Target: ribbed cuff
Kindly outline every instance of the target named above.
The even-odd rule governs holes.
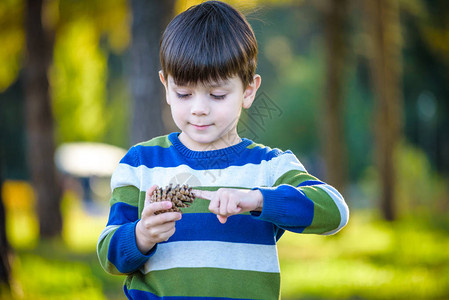
[[[146,254],[141,253],[137,246],[136,239],[135,228],[138,221],[131,223],[122,225],[121,230],[123,230],[122,235],[121,252],[124,254],[125,262],[129,269],[134,270],[138,268],[144,264],[154,253],[156,251],[157,245],[156,245]]]
[[[262,193],[263,197],[263,207],[262,212],[251,212],[251,215],[265,221],[276,223],[286,215],[288,205],[286,204],[288,203],[282,193],[281,194],[278,190],[279,187],[257,187],[252,190],[258,190]]]

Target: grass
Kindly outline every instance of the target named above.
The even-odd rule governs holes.
[[[286,234],[279,243],[279,253],[281,260],[283,299],[449,299],[449,240],[447,223],[443,222],[443,226],[422,216],[405,218],[391,223],[375,219],[370,212],[357,211],[353,213],[350,223],[340,234],[327,237]]]
[[[449,299],[449,221],[447,216],[417,214],[392,222],[386,222],[379,219],[373,211],[352,211],[350,222],[342,232],[333,236],[301,235],[285,233],[278,245],[282,277],[282,299]],[[65,225],[62,239],[38,243],[37,234],[37,223],[31,206],[7,204],[7,227],[9,239],[15,250],[13,265],[13,294],[4,296],[5,299],[124,299],[122,288],[123,277],[109,275],[102,270],[98,262],[95,251],[97,239],[106,222],[107,216],[86,214],[78,198],[72,194],[67,194],[63,203]]]

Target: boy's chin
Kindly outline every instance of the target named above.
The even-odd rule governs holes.
[[[183,132],[182,132],[179,138],[188,148],[195,148],[194,150],[200,151],[211,150],[213,149],[213,143],[214,145],[217,141],[218,140],[213,137],[199,134],[190,134]]]

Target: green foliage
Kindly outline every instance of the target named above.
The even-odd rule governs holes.
[[[282,288],[282,299],[441,299],[449,297],[449,254],[446,250],[449,245],[449,238],[445,232],[449,229],[447,221],[442,228],[436,228],[428,223],[426,218],[415,216],[391,223],[379,220],[368,212],[355,211],[351,217],[349,225],[339,234],[327,237],[286,234],[279,243],[279,254],[281,258]]]
[[[22,296],[17,298],[30,299],[84,299],[89,300],[106,299],[103,294],[101,282],[93,276],[90,266],[86,262],[66,261],[55,260],[43,257],[33,254],[22,254],[16,261],[14,268],[15,272],[15,279],[21,284]]]
[[[27,191],[27,185],[16,182],[14,188],[9,188],[5,190],[7,213],[7,236],[15,252],[13,263],[12,295],[4,295],[0,294],[0,300],[4,296],[10,299],[47,299],[123,299],[122,284],[124,278],[111,276],[104,271],[98,262],[96,251],[96,243],[101,231],[104,227],[107,219],[106,215],[90,215],[85,212],[81,200],[73,192],[69,192],[64,195],[62,206],[62,211],[64,218],[63,239],[38,241],[38,225],[35,214],[31,208],[34,203]],[[17,202],[11,202],[10,199],[15,199],[20,196],[22,200]]]
[[[54,51],[54,63],[51,74],[51,78],[53,105],[57,123],[58,141],[95,141],[102,140],[106,128],[105,115],[105,99],[106,59],[105,54],[98,46],[99,39],[95,31],[91,30],[93,23],[89,20],[81,19],[67,25],[59,35]]]
[[[320,80],[316,81],[322,74],[320,59],[320,51],[312,51],[313,46],[316,46],[316,37],[307,36],[300,45],[293,36],[293,32],[288,29],[292,27],[293,18],[300,32],[306,34],[310,33],[307,29],[303,29],[310,18],[297,10],[291,10],[287,12],[285,7],[271,8],[263,12],[263,20],[278,20],[276,26],[262,22],[255,16],[249,16],[249,20],[254,29],[259,44],[258,67],[257,71],[262,77],[262,83],[258,93],[263,93],[282,110],[281,116],[275,115],[270,118],[256,118],[248,124],[256,133],[255,141],[285,149],[290,149],[298,153],[309,153],[317,148],[316,140],[310,140],[316,133],[317,102],[319,98],[317,86]],[[248,113],[257,117],[257,112],[250,109]],[[258,126],[255,122],[259,123],[263,122],[262,126]]]
[[[15,81],[21,68],[24,44],[25,44],[24,30],[22,26],[23,22],[23,5],[22,1],[14,0],[0,1],[0,38],[2,45],[0,49],[0,94]]]
[[[447,199],[449,195],[449,190],[446,181],[437,173],[433,171],[429,160],[424,151],[405,143],[401,143],[396,151],[395,157],[396,159],[396,166],[398,174],[398,185],[396,197],[400,211],[404,214],[408,214],[417,211],[437,214],[442,211],[447,211],[448,207]]]
[[[395,151],[395,164],[397,187],[395,196],[398,215],[403,216],[412,215],[417,213],[425,215],[437,215],[443,211],[447,211],[448,207],[448,203],[449,189],[444,177],[443,177],[432,169],[430,162],[424,151],[405,142],[400,142]],[[363,195],[372,206],[376,205],[379,197],[379,174],[376,168],[371,166],[366,168],[359,181],[359,185]]]
[[[57,126],[57,143],[76,141],[93,141],[110,143],[120,146],[127,146],[127,132],[129,97],[127,91],[126,80],[120,66],[122,60],[115,59],[111,65],[110,58],[115,58],[125,50],[129,43],[128,6],[125,0],[103,1],[59,1],[59,22],[57,27],[54,51],[54,63],[51,70],[51,80],[53,104]]]

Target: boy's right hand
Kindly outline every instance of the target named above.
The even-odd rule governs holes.
[[[155,212],[162,210],[170,209],[172,205],[171,201],[155,202],[151,203],[150,201],[152,193],[158,187],[154,185],[147,190],[145,200],[144,206],[141,217],[135,228],[137,248],[144,254],[148,253],[156,244],[167,240],[175,233],[175,222],[181,219],[181,213],[177,212],[168,212],[155,215]]]

